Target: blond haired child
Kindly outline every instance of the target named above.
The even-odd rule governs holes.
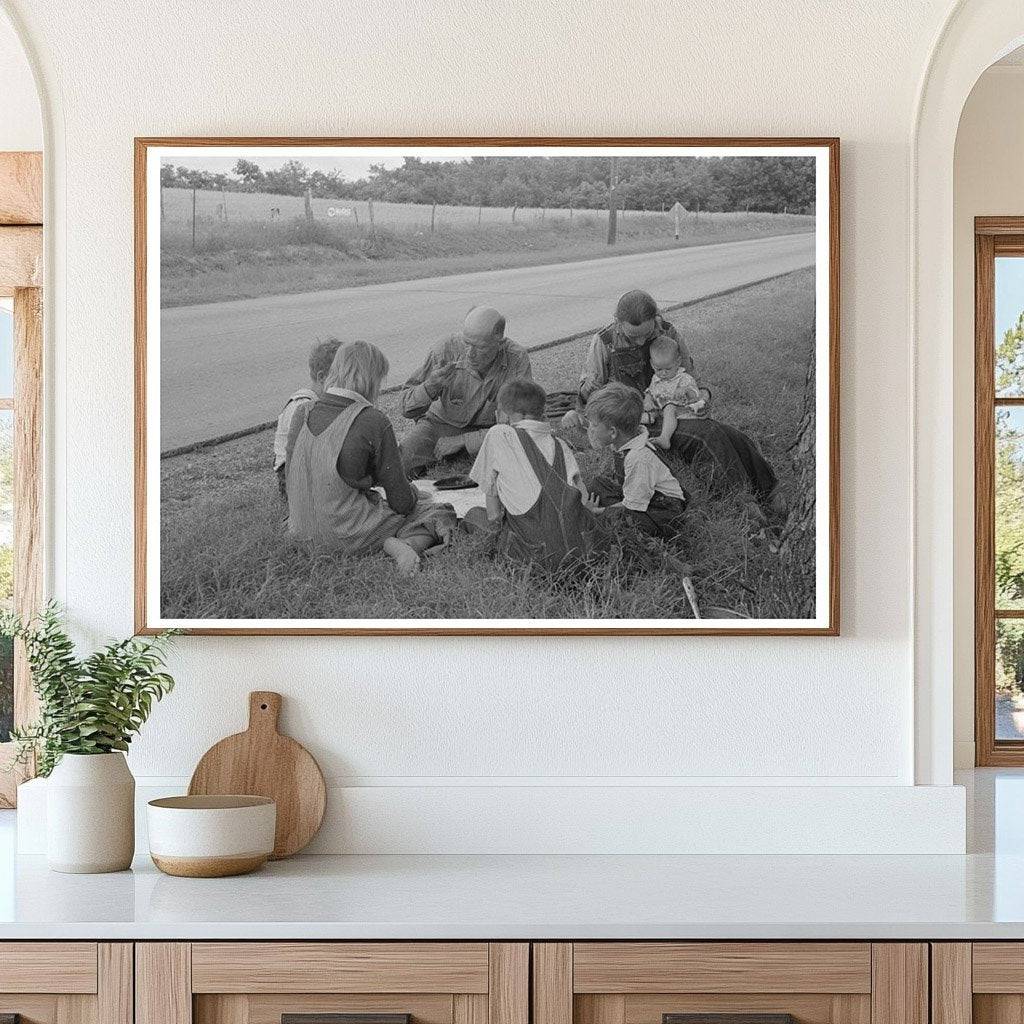
[[[286,471],[287,445],[291,424],[296,413],[300,407],[312,404],[323,394],[325,379],[341,343],[336,337],[314,343],[310,351],[308,361],[310,380],[310,386],[299,389],[290,396],[279,415],[273,444],[274,468],[281,497],[286,498]]]
[[[322,550],[353,556],[382,551],[394,560],[400,573],[415,573],[424,552],[447,543],[457,522],[451,505],[433,503],[408,482],[393,428],[387,416],[375,407],[389,367],[386,357],[376,346],[360,340],[339,347],[324,382],[324,394],[314,402],[301,406],[292,421],[287,446],[288,533]]]
[[[653,376],[644,394],[642,423],[655,425],[660,413],[661,427],[658,436],[652,438],[652,443],[662,450],[669,450],[679,419],[699,418],[707,415],[709,392],[699,386],[695,378],[683,368],[682,356],[675,338],[662,334],[653,341],[650,351],[650,360]]]

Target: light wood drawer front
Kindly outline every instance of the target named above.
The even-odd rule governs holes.
[[[425,995],[407,995],[269,994],[205,994],[195,996],[193,1024],[233,1024],[238,1021],[247,1024],[280,1024],[283,1014],[313,1014],[370,1013],[377,1014],[410,1013],[413,1024],[453,1024],[453,996],[445,994]],[[460,998],[486,999],[486,996],[467,996]]]
[[[0,993],[48,993],[93,994],[97,992],[98,969],[97,944],[86,942],[63,943],[57,942],[0,942]]]
[[[573,990],[577,993],[785,993],[871,993],[871,946],[867,943],[575,943],[573,955]]]
[[[1004,943],[973,943],[972,964],[973,991],[977,993],[1011,994],[1016,993],[1024,993],[1024,943],[1008,942]]]
[[[488,945],[484,943],[197,943],[192,945],[191,972],[193,993],[488,993]]]

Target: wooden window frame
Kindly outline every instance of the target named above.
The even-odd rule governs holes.
[[[0,152],[0,297],[14,297],[14,479],[13,490],[14,520],[14,608],[21,617],[29,617],[41,608],[43,584],[42,526],[42,434],[43,400],[42,265],[43,247],[42,206],[42,153]],[[37,706],[23,649],[17,645],[14,662],[14,725],[24,725],[36,718]],[[0,742],[0,807],[15,807],[17,786],[33,774],[31,765],[13,768],[14,744]]]
[[[1000,256],[1024,256],[1024,217],[979,217],[975,219],[975,733],[976,765],[980,767],[1024,766],[1024,740],[997,740],[995,733],[995,632],[997,619],[1024,620],[1024,610],[998,610],[995,606],[995,416],[997,407],[1024,407],[1024,398],[995,398],[995,259]]]

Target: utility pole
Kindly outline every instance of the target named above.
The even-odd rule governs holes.
[[[617,233],[618,173],[617,157],[613,156],[610,159],[609,210],[607,245],[615,245]]]

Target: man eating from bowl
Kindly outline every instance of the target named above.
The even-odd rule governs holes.
[[[424,363],[407,381],[401,395],[402,416],[417,422],[399,444],[406,471],[412,474],[437,461],[465,451],[474,456],[479,450],[487,430],[494,425],[497,393],[507,381],[532,377],[528,352],[505,336],[505,318],[493,307],[475,306],[467,314],[460,333],[449,337],[432,348]]]

